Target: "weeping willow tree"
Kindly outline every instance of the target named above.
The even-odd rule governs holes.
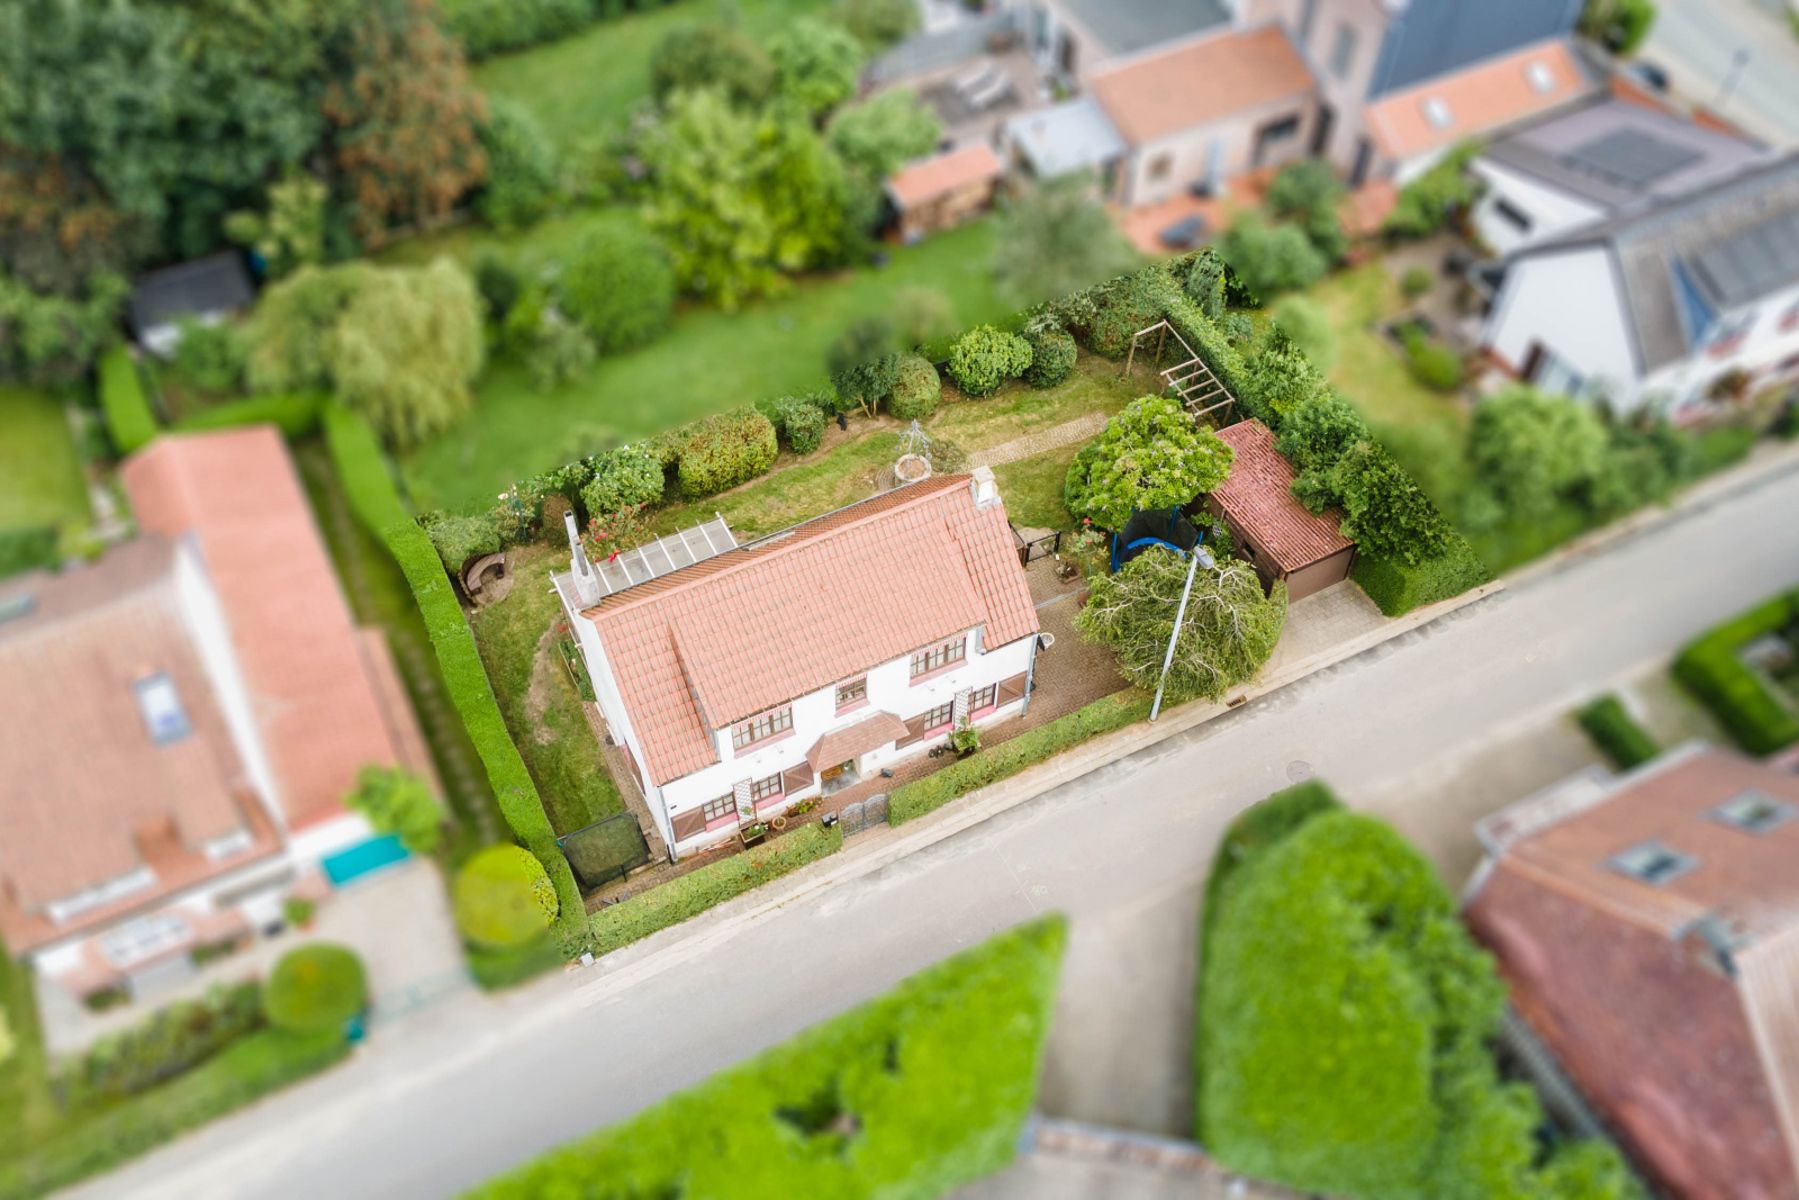
[[[1227,690],[1252,678],[1271,654],[1283,628],[1287,610],[1286,586],[1278,582],[1266,597],[1253,567],[1238,559],[1211,567],[1201,566],[1197,572],[1166,683],[1166,699],[1172,704],[1199,697],[1214,701],[1222,699]],[[1172,552],[1151,549],[1132,560],[1115,574],[1094,579],[1087,604],[1075,619],[1076,628],[1090,640],[1108,647],[1117,655],[1121,671],[1136,685],[1150,691],[1156,687],[1188,572],[1188,561]]]

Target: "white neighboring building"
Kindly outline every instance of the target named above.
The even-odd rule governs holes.
[[[903,487],[738,547],[719,521],[604,564],[591,564],[576,547],[569,572],[554,577],[612,737],[622,749],[658,828],[675,858],[733,837],[740,826],[763,821],[805,798],[829,794],[876,775],[882,766],[923,752],[964,721],[977,726],[1023,713],[1029,699],[1040,626],[992,473],[986,468]]]
[[[1672,415],[1697,410],[1718,378],[1733,370],[1747,373],[1753,386],[1799,374],[1799,155],[1789,155],[1685,195],[1682,199],[1590,223],[1511,255],[1482,339],[1487,354],[1503,371],[1550,391],[1603,400],[1622,412],[1649,406]]]

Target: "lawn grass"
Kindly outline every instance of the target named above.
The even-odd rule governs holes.
[[[650,93],[650,60],[657,43],[670,30],[682,24],[716,18],[728,10],[716,0],[680,0],[665,6],[605,19],[570,37],[489,59],[472,70],[473,84],[486,95],[514,100],[535,115],[550,138],[566,150],[585,137],[622,127],[633,108]],[[797,17],[825,9],[829,0],[738,0],[729,6],[744,30],[761,40]]]
[[[0,384],[0,529],[53,526],[66,531],[85,525],[90,515],[88,497],[79,456],[60,401],[49,393],[21,386]]]
[[[538,390],[523,363],[502,355],[478,383],[475,409],[450,432],[407,457],[402,465],[416,507],[462,510],[483,506],[512,482],[568,460],[585,448],[651,434],[701,415],[823,384],[826,348],[853,319],[887,312],[898,289],[915,286],[939,289],[951,299],[959,326],[998,319],[1009,311],[996,289],[990,267],[995,230],[987,219],[895,251],[886,267],[801,279],[784,295],[732,313],[691,305],[678,314],[670,330],[650,346],[601,361],[585,378],[551,390]]]
[[[537,668],[539,645],[561,612],[549,581],[551,573],[562,563],[562,554],[551,544],[515,548],[509,559],[515,580],[508,596],[475,612],[470,622],[490,680],[510,732],[538,788],[556,834],[563,835],[624,809],[622,797],[610,776],[597,737],[583,716],[578,695],[552,645],[546,646],[541,671]],[[539,677],[533,694],[533,673]]]
[[[995,474],[1010,520],[1018,526],[1072,530],[1076,522],[1063,503],[1063,486],[1069,467],[1083,444],[1079,442],[1041,454],[995,467]]]

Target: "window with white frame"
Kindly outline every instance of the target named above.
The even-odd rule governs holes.
[[[763,779],[754,781],[751,786],[752,803],[758,803],[783,795],[784,791],[781,774],[777,773]]]
[[[741,750],[771,739],[792,729],[792,705],[788,704],[738,723],[732,730],[733,749]]]
[[[919,652],[912,656],[910,674],[914,678],[933,673],[963,660],[966,654],[966,635]]]

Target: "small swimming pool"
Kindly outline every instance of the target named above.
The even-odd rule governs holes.
[[[321,865],[334,885],[340,886],[409,857],[396,835],[388,835],[369,839],[322,859]]]

